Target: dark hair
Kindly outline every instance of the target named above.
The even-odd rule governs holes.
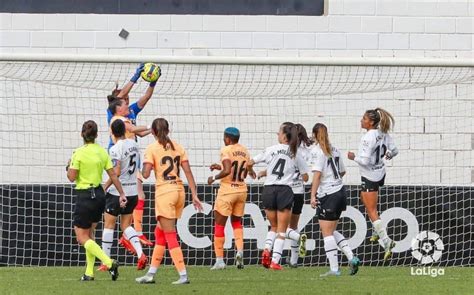
[[[233,135],[226,133],[224,133],[224,137],[226,137],[230,139],[232,143],[238,143],[240,138],[240,134],[239,136]]]
[[[290,122],[284,122],[281,126],[281,130],[285,135],[287,139],[290,150],[291,155],[293,158],[297,156],[296,155],[298,147],[298,131],[296,125]]]
[[[373,126],[377,128],[380,128],[382,132],[387,133],[391,130],[395,123],[395,121],[393,117],[390,113],[385,110],[381,108],[377,108],[372,110],[367,110],[365,113],[372,122],[373,122]]]
[[[175,148],[171,140],[168,135],[169,133],[169,125],[167,120],[163,118],[156,118],[153,122],[151,126],[152,131],[155,136],[156,136],[158,141],[165,149],[170,149],[175,150]]]
[[[96,123],[92,120],[87,120],[89,121],[84,122],[82,126],[81,136],[83,137],[85,143],[94,143],[96,138],[97,138],[98,132],[98,128]]]
[[[332,157],[331,149],[331,145],[329,139],[327,128],[324,124],[320,123],[316,123],[318,124],[315,124],[312,130],[315,139],[319,145],[324,154],[328,157]]]
[[[302,124],[297,123],[295,125],[297,129],[298,135],[298,144],[299,146],[302,142],[303,143],[308,147],[312,145],[313,144],[312,140],[308,137],[307,132],[305,128]]]
[[[109,106],[108,108],[110,112],[114,115],[115,115],[118,107],[122,105],[123,102],[124,101],[118,98],[115,98],[115,99],[109,102]]]
[[[117,138],[119,138],[125,135],[125,131],[126,131],[124,122],[122,120],[118,119],[111,124],[111,130],[113,135]]]
[[[109,103],[116,99],[121,99],[118,96],[121,91],[122,90],[118,88],[118,82],[117,84],[116,82],[115,87],[112,91],[111,94],[107,96],[108,101]]]

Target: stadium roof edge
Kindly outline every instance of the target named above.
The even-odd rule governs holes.
[[[145,61],[154,62],[162,64],[169,63],[174,64],[178,63],[183,64],[238,64],[261,65],[316,65],[339,66],[393,66],[458,67],[474,67],[474,59],[467,59],[453,58],[449,59],[443,58],[379,58],[373,57],[369,58],[355,57],[268,57],[227,57],[205,56],[167,56],[145,55],[138,56],[114,55],[87,55],[67,54],[63,55],[53,54],[0,54],[0,61],[51,62],[99,62],[108,63],[113,62],[118,63],[141,62]]]

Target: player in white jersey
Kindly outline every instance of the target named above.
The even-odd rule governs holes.
[[[287,260],[288,265],[293,268],[297,268],[298,257],[305,257],[306,253],[306,242],[307,238],[306,234],[301,234],[298,230],[298,224],[304,203],[305,187],[304,181],[299,170],[297,170],[293,178],[293,182],[291,186],[294,194],[294,199],[290,221],[287,231],[287,238],[291,240],[291,247],[290,256]],[[298,141],[299,147],[298,152],[307,164],[309,164],[311,160],[311,155],[310,150],[313,143],[309,138],[306,130],[304,126],[298,123],[294,126],[296,126],[298,134]]]
[[[320,276],[339,276],[340,274],[337,252],[338,248],[345,254],[349,262],[351,276],[357,273],[360,260],[354,256],[352,251],[345,237],[336,230],[337,224],[342,212],[346,210],[346,191],[342,179],[346,172],[344,164],[339,150],[330,144],[327,128],[324,124],[318,123],[313,128],[313,133],[316,143],[311,150],[313,179],[311,189],[311,204],[312,208],[316,208],[316,215],[318,218],[321,231],[324,241],[325,252],[330,264],[330,271]]]
[[[127,205],[123,208],[119,207],[118,192],[114,186],[110,186],[111,182],[109,179],[105,185],[105,190],[108,189],[106,197],[106,204],[104,218],[104,227],[102,239],[102,248],[109,257],[113,242],[115,225],[118,215],[121,215],[120,222],[120,226],[126,239],[130,241],[134,251],[139,259],[136,269],[141,270],[146,267],[148,260],[142,249],[138,234],[132,226],[132,213],[138,201],[137,173],[140,168],[140,155],[138,145],[134,140],[125,138],[125,123],[121,120],[115,120],[111,125],[111,130],[117,141],[115,145],[111,147],[109,151],[115,171],[119,178],[127,199]],[[98,269],[103,271],[103,265]]]
[[[282,124],[278,133],[278,138],[279,144],[269,147],[262,153],[254,157],[250,162],[248,168],[250,175],[254,175],[252,165],[259,163],[266,163],[266,177],[262,194],[262,202],[268,219],[270,223],[271,228],[267,235],[265,246],[262,256],[262,266],[275,270],[281,270],[280,260],[282,254],[293,203],[294,196],[291,187],[296,170],[300,171],[303,180],[307,182],[309,169],[305,161],[298,152],[298,146],[297,129],[295,125],[291,123]],[[273,254],[271,259],[270,252],[273,248]]]
[[[348,158],[355,161],[359,165],[362,183],[361,199],[365,206],[368,215],[373,225],[374,230],[376,234],[372,235],[371,241],[376,241],[380,238],[385,249],[384,261],[390,258],[395,244],[387,235],[386,227],[382,222],[377,211],[378,195],[379,187],[384,186],[385,174],[385,165],[384,158],[389,160],[398,154],[398,150],[391,137],[388,133],[394,124],[394,120],[392,115],[379,107],[373,110],[367,110],[361,120],[361,127],[368,132],[362,137],[357,156],[352,152],[348,152]]]
[[[304,203],[305,188],[303,179],[299,170],[296,169],[291,186],[294,195],[294,199],[292,209],[289,226],[286,232],[286,238],[291,240],[291,247],[290,256],[286,258],[286,263],[292,268],[297,268],[298,257],[305,257],[306,253],[306,243],[307,237],[305,233],[301,234],[298,230],[298,224]],[[306,163],[310,164],[311,156],[310,150],[313,143],[308,137],[307,132],[303,125],[299,123],[295,124],[298,134],[298,147],[299,145],[298,153],[302,156]],[[264,176],[266,176],[266,170],[258,172],[259,179]]]

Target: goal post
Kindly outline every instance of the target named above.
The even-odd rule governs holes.
[[[161,65],[162,74],[151,99],[138,117],[137,125],[149,125],[155,117],[166,117],[171,125],[171,136],[187,149],[192,169],[199,186],[199,197],[205,201],[205,213],[196,214],[190,205],[186,207],[182,218],[177,225],[185,256],[189,265],[210,265],[214,255],[212,249],[212,209],[217,186],[206,185],[210,163],[218,162],[223,130],[229,126],[239,127],[242,141],[253,155],[276,142],[275,133],[283,121],[302,123],[310,134],[314,123],[321,122],[327,125],[331,142],[345,154],[349,151],[357,151],[362,132],[359,121],[366,109],[381,107],[392,113],[396,121],[393,137],[400,151],[398,156],[387,164],[386,186],[380,191],[379,206],[382,220],[387,223],[389,236],[398,242],[391,265],[416,265],[423,261],[417,253],[427,256],[435,254],[435,239],[420,233],[427,232],[438,235],[443,244],[440,257],[433,261],[434,265],[455,265],[472,266],[473,249],[472,228],[474,189],[473,117],[474,101],[474,61],[459,59],[335,58],[273,58],[199,57],[39,55],[1,54],[0,61],[0,265],[76,265],[82,262],[84,253],[74,240],[72,228],[73,191],[66,178],[64,168],[73,150],[81,145],[80,128],[84,120],[93,119],[99,124],[99,143],[106,148],[109,139],[106,119],[107,97],[118,81],[120,87],[127,82],[140,62],[151,61]],[[366,265],[383,265],[382,247],[370,243],[371,225],[359,199],[360,174],[354,162],[344,159],[347,167],[346,183],[349,191],[349,207],[339,225],[342,232],[350,238],[349,243]],[[249,195],[244,220],[245,264],[257,264],[267,229],[267,222],[259,204],[262,182],[249,180]],[[324,265],[326,261],[318,226],[307,197],[300,221],[300,229],[308,234],[308,256],[301,262],[307,266]],[[153,238],[153,180],[147,180],[145,187],[147,196],[144,225],[147,236]],[[133,258],[115,243],[112,254],[125,264],[133,263]],[[130,101],[134,103],[144,92],[148,84],[140,79],[130,94]],[[229,263],[233,259],[231,227],[226,232]],[[152,135],[138,140],[141,151],[153,140]],[[412,255],[412,240],[418,236],[424,248],[416,249]]]

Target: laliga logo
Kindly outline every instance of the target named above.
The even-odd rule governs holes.
[[[428,231],[422,231],[413,239],[411,245],[412,253],[413,257],[419,261],[421,265],[437,262],[441,257],[444,249],[444,245],[439,235],[436,233]],[[440,275],[444,275],[444,268],[438,268],[424,267],[420,268],[415,268],[411,267],[411,275],[428,275],[434,277]]]
[[[417,259],[422,264],[426,264],[436,262],[440,259],[442,255],[442,251],[444,250],[444,245],[438,234],[433,232],[425,231],[421,231],[412,241],[412,253],[413,257]]]

